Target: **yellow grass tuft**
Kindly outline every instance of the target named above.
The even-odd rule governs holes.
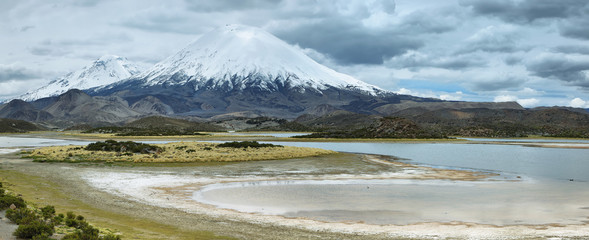
[[[281,147],[249,148],[235,148],[217,147],[218,144],[213,143],[193,142],[176,142],[164,144],[152,144],[162,148],[163,152],[156,154],[129,154],[130,156],[116,152],[96,151],[85,151],[83,146],[55,146],[39,148],[34,150],[24,157],[36,159],[42,161],[95,161],[118,162],[151,162],[155,163],[168,162],[228,162],[243,161],[272,160],[298,158],[316,156],[335,153],[334,151],[314,148],[285,146]]]

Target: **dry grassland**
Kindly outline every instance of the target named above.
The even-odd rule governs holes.
[[[55,161],[78,162],[94,161],[117,162],[215,162],[223,162],[246,161],[287,159],[309,157],[337,153],[333,151],[313,148],[285,146],[258,148],[239,148],[217,147],[217,143],[187,142],[176,142],[164,144],[153,144],[164,149],[161,152],[148,154],[122,154],[117,152],[95,151],[91,151],[85,150],[83,146],[55,146],[36,149],[23,157],[32,158],[38,161]]]

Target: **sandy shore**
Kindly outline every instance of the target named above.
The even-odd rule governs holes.
[[[589,237],[589,224],[573,225],[521,225],[499,226],[461,222],[431,223],[420,223],[404,225],[374,225],[359,223],[342,223],[324,222],[301,218],[291,218],[239,212],[215,207],[197,202],[191,199],[193,192],[209,184],[246,181],[298,180],[313,179],[329,180],[348,179],[446,179],[456,181],[476,181],[492,176],[488,174],[468,171],[446,170],[423,167],[392,161],[387,158],[374,155],[350,155],[345,156],[352,163],[358,162],[363,168],[353,174],[341,169],[324,170],[324,165],[308,172],[288,174],[277,174],[284,171],[276,166],[278,161],[271,161],[252,163],[241,163],[219,167],[184,168],[180,167],[169,168],[137,167],[114,167],[60,163],[42,164],[20,159],[14,155],[5,155],[1,157],[1,167],[3,171],[11,171],[35,175],[54,183],[69,197],[105,211],[115,212],[139,219],[149,219],[163,225],[173,225],[184,231],[210,231],[221,235],[243,239],[299,239],[303,238],[320,239],[454,239],[521,239],[559,237],[580,238]],[[371,173],[381,167],[395,167],[396,171]],[[267,168],[272,170],[258,172],[260,168]],[[302,161],[295,164],[303,164],[308,163]],[[316,161],[322,159],[313,159],[307,162]],[[252,169],[243,169],[248,166]]]

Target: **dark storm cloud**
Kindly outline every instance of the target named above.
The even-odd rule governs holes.
[[[561,0],[557,1],[551,0],[526,0],[519,2],[511,0],[492,1],[482,0],[463,0],[459,3],[463,6],[470,7],[477,15],[495,16],[507,22],[519,24],[528,24],[543,20],[557,20],[559,31],[562,36],[579,39],[589,40],[589,32],[586,27],[589,25],[589,1],[583,0]]]
[[[584,40],[589,40],[589,33],[588,29],[589,23],[589,6],[586,11],[587,11],[585,15],[581,17],[569,19],[560,23],[559,26],[559,30],[561,35],[567,37]]]
[[[504,0],[493,1],[485,0],[461,0],[460,3],[463,6],[471,7],[475,13],[482,15],[491,15],[500,18],[505,21],[516,23],[530,23],[537,20],[555,18],[568,18],[569,16],[582,14],[581,9],[587,6],[588,1],[584,0],[560,0],[556,1],[552,0],[526,0],[522,1]]]
[[[455,17],[453,12],[443,11],[417,11],[410,14],[402,19],[402,23],[398,26],[396,26],[398,32],[406,32],[414,34],[445,33],[453,30],[457,27],[459,20]]]
[[[310,9],[318,12],[314,16],[306,17],[314,19],[310,21],[305,21],[295,24],[293,28],[278,29],[273,31],[277,36],[291,44],[295,44],[305,48],[311,48],[334,59],[337,63],[345,65],[356,64],[381,64],[392,57],[401,55],[411,50],[416,50],[426,45],[427,41],[434,35],[454,31],[461,23],[459,14],[450,8],[438,9],[421,9],[402,16],[393,15],[396,8],[394,1],[376,1],[373,5],[357,4],[353,10],[340,6],[334,6],[342,2],[323,5],[321,9]],[[378,15],[379,10],[382,18],[377,21],[371,23],[370,18]],[[450,68],[455,66],[449,63]]]
[[[276,32],[278,37],[292,44],[297,44],[304,48],[311,48],[329,56],[341,64],[382,64],[384,59],[405,53],[408,50],[420,48],[424,44],[422,40],[415,38],[399,35],[391,31],[372,32],[354,24],[343,21],[331,20],[327,20],[319,23],[307,24],[290,29],[287,31]]]
[[[22,67],[16,67],[8,65],[0,65],[0,82],[4,82],[14,80],[25,80],[37,78],[40,76],[39,72],[34,70],[29,69]]]
[[[531,63],[525,67],[536,76],[546,78],[552,78],[566,82],[571,85],[589,88],[589,79],[585,71],[589,70],[589,60],[572,59],[564,56],[549,56]]]
[[[414,52],[392,58],[388,63],[387,61],[387,66],[395,68],[400,69],[406,68],[412,71],[417,71],[423,68],[438,68],[456,70],[461,70],[476,67],[485,67],[487,63],[484,59],[477,57],[461,55],[457,56],[445,57],[432,57],[421,54]]]
[[[189,10],[197,12],[218,12],[238,10],[242,11],[244,10],[256,8],[256,9],[273,8],[280,4],[283,0],[237,0],[239,1],[231,0],[225,0],[203,1],[199,1],[185,0],[186,3],[189,9]]]
[[[578,54],[589,55],[589,46],[579,45],[565,45],[563,46],[559,46],[555,48],[554,47],[554,52],[564,53],[569,54]]]
[[[525,48],[519,47],[515,42],[513,38],[502,36],[504,37],[498,36],[490,36],[486,38],[475,41],[470,41],[465,44],[462,48],[457,51],[457,53],[469,53],[479,51],[488,52],[511,53],[527,49]]]
[[[487,81],[476,81],[468,83],[473,90],[478,91],[495,91],[506,90],[516,88],[521,86],[527,81],[524,79],[513,77],[505,77],[503,78],[499,78]]]

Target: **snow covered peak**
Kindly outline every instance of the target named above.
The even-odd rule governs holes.
[[[105,55],[94,61],[91,65],[77,71],[69,73],[52,81],[47,85],[35,90],[26,93],[16,98],[28,101],[33,101],[41,98],[59,95],[71,89],[78,89],[83,90],[107,85],[130,77],[139,73],[140,71],[137,65],[133,64],[123,57],[112,55]]]
[[[268,80],[257,84],[264,85],[276,80],[288,82],[288,86],[310,88],[320,90],[332,87],[361,90],[373,94],[383,91],[377,87],[363,82],[345,74],[339,73],[316,62],[307,56],[303,52],[279,39],[273,35],[259,28],[240,25],[226,25],[205,34],[174,55],[164,60],[136,78],[144,79],[146,85],[169,84],[181,84],[188,81],[211,82],[217,86],[221,86],[230,81],[237,79],[242,79],[244,84],[252,84],[247,82],[253,78]],[[175,82],[170,82],[171,77],[180,75],[185,77],[176,77]]]

